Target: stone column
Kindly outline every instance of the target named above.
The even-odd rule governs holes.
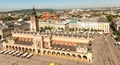
[[[38,54],[38,49],[35,49],[35,54]]]
[[[41,55],[43,55],[43,43],[42,40],[43,42],[42,38],[43,38],[42,36],[40,43],[40,47]]]
[[[48,45],[49,50],[51,47],[51,46],[51,36],[47,38],[49,38]]]
[[[51,46],[50,45],[50,40],[48,43],[49,50]]]
[[[92,62],[92,53],[88,53],[87,57],[87,61],[90,62]]]
[[[87,38],[89,39],[89,36],[90,32],[89,30]]]
[[[6,45],[4,41],[3,44],[3,49],[6,50]]]
[[[4,37],[3,36],[4,34],[1,35],[1,39],[2,41]]]
[[[83,61],[83,56],[81,54],[81,61]]]

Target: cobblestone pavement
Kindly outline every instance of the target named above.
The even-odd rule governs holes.
[[[61,65],[59,64],[64,65],[93,65],[91,63],[83,62],[80,61],[67,59],[55,57],[49,56],[43,55],[45,56],[35,55],[30,59],[23,58],[19,57],[11,56],[13,55],[8,55],[0,54],[0,65],[48,65],[52,62],[56,63],[54,64],[57,65]],[[1,49],[2,45],[0,43],[0,50],[2,50],[2,47]]]
[[[61,58],[46,56],[39,56],[41,55],[38,56],[36,55],[31,58],[31,59],[22,58],[9,55],[6,55],[0,54],[0,65],[48,65],[52,62],[53,62],[57,65],[61,64],[64,65],[92,65],[89,63],[79,61],[71,60]]]
[[[94,57],[93,61],[93,65],[116,65],[120,65],[120,64],[118,64],[119,62],[118,58],[116,54],[116,53],[119,54],[118,52],[114,51],[115,47],[114,49],[115,45],[114,47],[112,46],[114,43],[114,39],[113,41],[112,36],[111,38],[109,33],[108,35],[103,35],[97,36],[96,34],[95,39],[95,44],[93,44],[93,57]],[[120,51],[118,49],[115,50]],[[104,38],[105,36],[106,40]]]

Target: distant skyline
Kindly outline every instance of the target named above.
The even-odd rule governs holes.
[[[88,8],[103,7],[119,7],[120,5],[120,0],[1,0],[0,3],[0,11],[8,11],[12,10],[27,9],[32,9],[32,8],[34,4],[35,8],[39,9],[42,8],[43,9],[44,8],[59,9],[64,9],[79,8]]]

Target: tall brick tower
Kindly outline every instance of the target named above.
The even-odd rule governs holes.
[[[32,12],[30,18],[30,23],[31,21],[30,26],[30,28],[31,32],[35,32],[39,31],[39,23],[38,19],[34,6],[33,7]]]

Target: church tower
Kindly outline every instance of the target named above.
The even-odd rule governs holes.
[[[35,32],[39,31],[39,23],[38,19],[34,6],[33,7],[32,12],[30,18],[30,28],[31,32]]]

